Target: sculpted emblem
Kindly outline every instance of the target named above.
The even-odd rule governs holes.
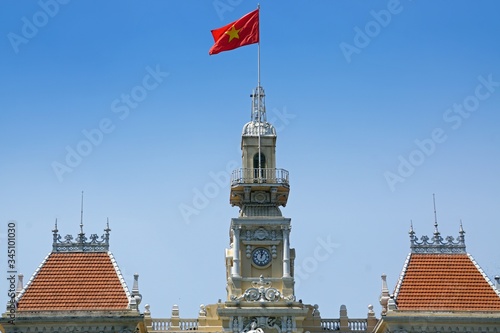
[[[269,234],[264,228],[258,228],[254,233],[254,238],[258,239],[259,240],[263,240],[267,238]]]

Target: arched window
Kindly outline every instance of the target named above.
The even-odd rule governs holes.
[[[258,178],[263,179],[265,178],[265,173],[263,169],[267,168],[266,167],[266,159],[264,154],[260,152],[260,162],[259,159],[259,153],[256,153],[253,158],[254,177],[256,181]],[[259,171],[260,169],[260,173],[259,175]]]
[[[260,166],[259,163],[259,153],[256,153],[253,158],[253,165],[254,169],[262,168],[266,168],[266,159],[264,154],[262,153],[260,153]]]

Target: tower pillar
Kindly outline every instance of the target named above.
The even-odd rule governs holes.
[[[290,247],[289,240],[290,226],[282,226],[283,234],[283,278],[287,278],[291,277],[290,272]]]
[[[241,277],[240,272],[240,260],[241,262],[240,255],[240,230],[241,226],[234,225],[232,226],[233,240],[232,238],[233,244],[233,265],[231,271],[232,278],[233,277]]]

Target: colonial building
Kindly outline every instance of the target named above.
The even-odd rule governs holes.
[[[412,226],[410,229],[411,251],[407,258],[393,295],[389,294],[384,274],[382,278],[383,284],[380,302],[382,306],[382,317],[374,331],[378,333],[406,332],[500,332],[500,291],[493,284],[471,255],[466,252],[465,239],[465,233],[461,225],[457,240],[450,235],[443,241],[436,221],[433,237],[422,236],[420,241],[416,236]]]
[[[291,219],[283,216],[280,208],[287,204],[290,187],[288,171],[276,167],[276,129],[267,121],[264,90],[259,85],[252,94],[251,120],[243,126],[241,142],[242,167],[234,171],[231,179],[229,203],[239,208],[239,215],[229,222],[229,245],[225,252],[226,286],[227,295],[226,300],[207,305],[201,305],[198,317],[189,319],[179,317],[179,308],[174,304],[171,318],[154,318],[147,304],[143,315],[139,313],[140,294],[136,275],[132,292],[127,288],[117,264],[109,250],[109,226],[100,240],[94,234],[87,240],[81,224],[81,232],[74,241],[70,235],[61,240],[56,226],[53,232],[53,249],[24,287],[21,279],[16,298],[15,325],[12,325],[9,310],[2,316],[3,332],[186,332],[190,331],[240,333],[317,333],[325,331],[352,332],[500,332],[500,293],[465,249],[465,233],[461,228],[458,239],[447,237],[444,242],[435,223],[434,238],[423,237],[419,240],[411,228],[410,233],[411,250],[394,293],[390,293],[384,276],[380,301],[382,308],[381,318],[377,320],[373,307],[369,305],[366,318],[348,318],[346,306],[341,306],[338,318],[322,318],[317,305],[301,303],[295,292],[294,264],[297,253],[290,243]]]
[[[131,293],[128,289],[117,263],[109,249],[109,225],[101,239],[93,233],[88,240],[83,230],[83,224],[80,225],[80,232],[75,239],[70,235],[66,235],[63,240],[58,233],[57,222],[53,231],[53,248],[33,274],[27,284],[23,287],[23,276],[19,275],[18,285],[14,304],[9,303],[1,321],[3,332],[9,333],[20,332],[79,332],[118,333],[145,332],[143,318],[138,309],[141,298],[138,288],[138,275],[134,276],[134,285]]]

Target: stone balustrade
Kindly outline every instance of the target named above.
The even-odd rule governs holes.
[[[319,313],[312,318],[312,320],[304,322],[303,331],[311,333],[324,333],[324,331],[330,331],[342,333],[370,333],[376,325],[378,320],[375,317],[372,306],[369,306],[369,310],[367,318],[347,318],[347,308],[343,305],[340,309],[340,317],[331,319],[319,317]],[[145,322],[148,332],[161,333],[169,333],[195,331],[208,332],[207,330],[199,326],[200,321],[207,319],[203,317],[195,319],[183,319],[178,316],[178,307],[174,305],[172,318],[152,318],[148,307],[144,314]]]

